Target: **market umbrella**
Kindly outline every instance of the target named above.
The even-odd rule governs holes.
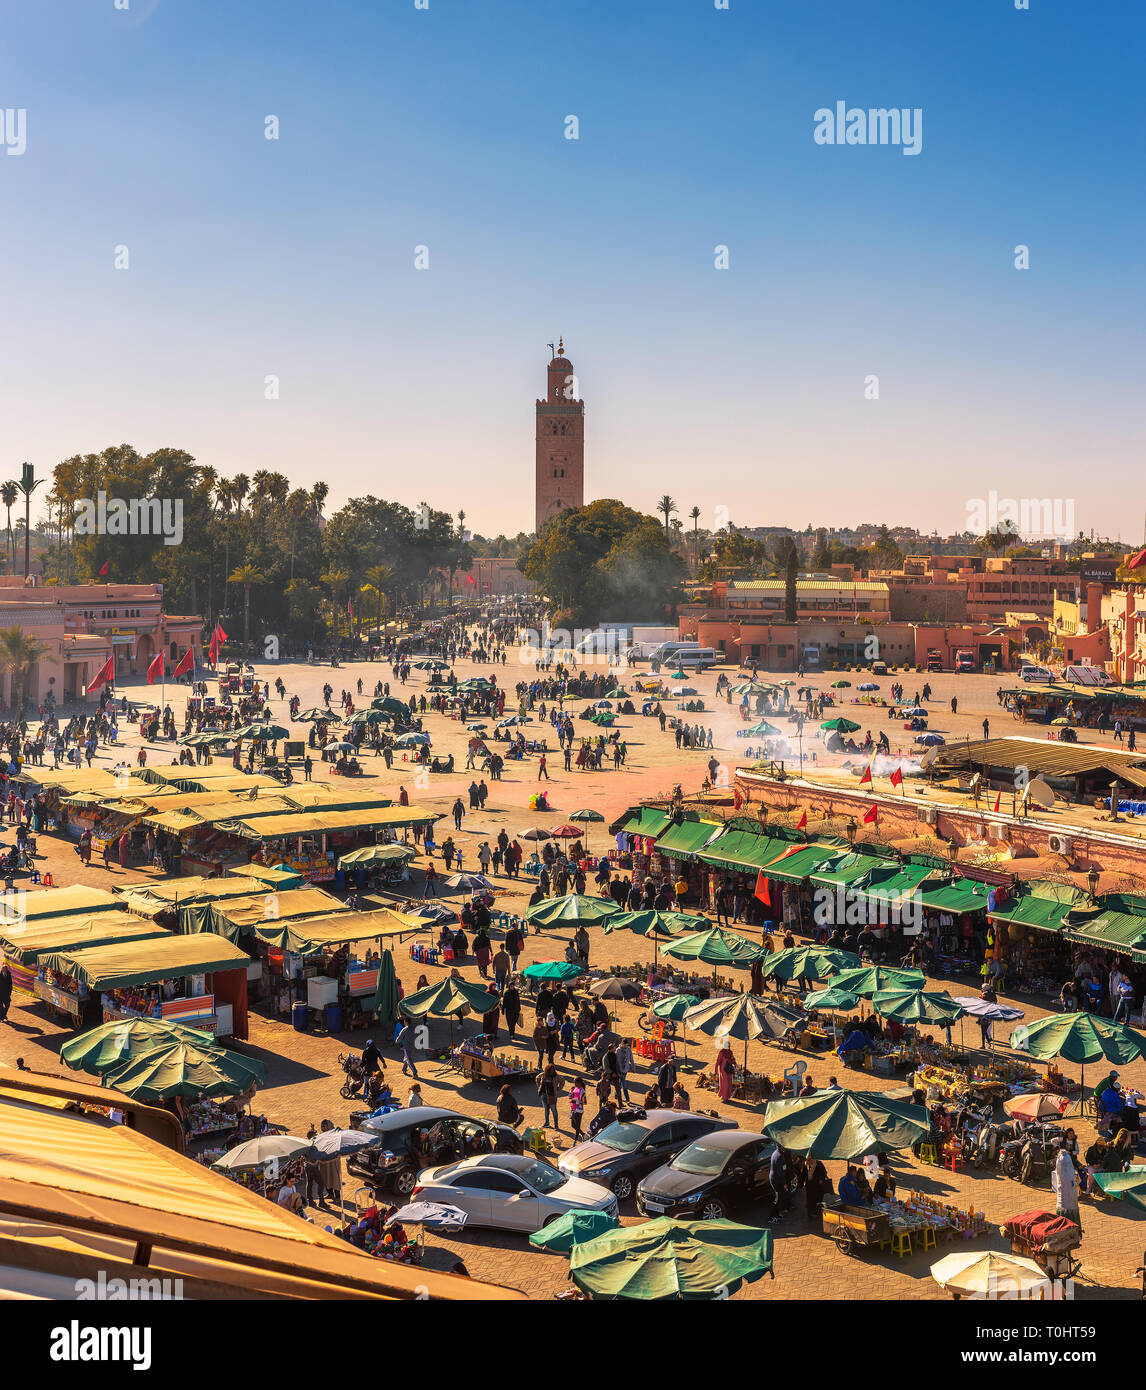
[[[849,733],[857,731],[861,726],[857,723],[844,717],[837,717],[821,723],[820,728],[824,730],[835,731],[841,733]]]
[[[522,971],[522,977],[530,980],[563,981],[572,979],[585,972],[583,966],[565,961],[533,962]]]
[[[967,1015],[987,1019],[993,1022],[1015,1021],[1023,1017],[1022,1009],[982,999],[978,996],[959,996],[953,1001],[962,1007]]]
[[[374,863],[381,863],[405,861],[414,858],[417,852],[413,847],[396,844],[376,844],[353,851],[338,858],[337,867],[341,869]]]
[[[552,836],[556,838],[567,839],[580,838],[584,833],[580,827],[572,824],[564,823],[556,827],[550,832]]]
[[[593,823],[603,822],[605,818],[602,813],[590,808],[586,808],[573,812],[569,818],[570,822],[576,822],[586,825]],[[586,845],[588,842],[588,835],[586,831],[585,837]]]
[[[60,1058],[70,1068],[100,1075],[115,1066],[161,1047],[187,1042],[207,1051],[223,1052],[213,1033],[162,1020],[141,1017],[105,1023],[65,1042],[60,1049]]]
[[[922,989],[927,981],[923,972],[916,969],[868,965],[844,970],[831,978],[832,987],[869,999],[877,992],[889,990],[909,990]]]
[[[719,927],[713,927],[693,934],[677,938],[665,948],[665,954],[676,960],[698,960],[714,966],[714,972],[719,965],[749,964],[765,954],[762,946],[757,945],[741,935],[727,931]]]
[[[539,841],[551,838],[549,831],[542,827],[531,827],[520,834],[520,838],[536,841]]]
[[[945,745],[947,740],[941,735],[934,732],[927,732],[917,735],[913,741],[916,744],[927,747]]]
[[[395,1224],[412,1225],[421,1225],[428,1229],[444,1231],[460,1231],[468,1222],[468,1213],[462,1209],[452,1205],[433,1202],[413,1202],[405,1205],[396,1210],[385,1222],[385,1228]]]
[[[466,872],[457,872],[444,879],[444,886],[455,890],[476,891],[494,893],[494,887],[484,875]]]
[[[852,953],[826,947],[804,945],[783,950],[771,954],[763,965],[762,972],[765,977],[786,980],[797,979],[802,977],[822,979],[859,966],[859,957]]]
[[[355,752],[355,744],[345,740],[337,740],[326,743],[320,751],[325,752],[335,751],[344,752]]]
[[[877,992],[870,997],[873,1010],[880,1015],[902,1023],[921,1023],[946,1026],[963,1016],[965,1010],[946,992],[926,992],[919,990],[886,989]]]
[[[690,1222],[659,1218],[628,1227],[619,1227],[571,1248],[569,1273],[576,1286],[596,1299],[653,1301],[725,1299],[745,1282],[754,1282],[772,1270],[773,1242],[771,1231],[722,1219]]]
[[[268,1134],[256,1137],[239,1144],[228,1151],[212,1164],[213,1168],[231,1171],[259,1167],[275,1159],[289,1159],[312,1149],[312,1141],[289,1135]]]
[[[425,733],[416,731],[400,735],[395,741],[395,746],[402,748],[424,745],[429,745],[431,740],[429,735]]]
[[[652,1012],[657,1018],[679,1022],[683,1021],[687,1012],[701,1003],[701,999],[686,993],[678,993],[659,1000],[653,1007]]]
[[[831,688],[849,688],[852,683],[846,679],[841,679],[831,683]]]
[[[314,707],[305,711],[301,711],[297,717],[296,722],[307,722],[330,721],[336,720],[338,718],[329,707],[325,708]]]
[[[369,725],[378,724],[389,721],[391,717],[383,711],[371,709],[360,710],[353,714],[347,722],[351,725]]]
[[[1098,1171],[1094,1175],[1095,1181],[1105,1195],[1115,1200],[1126,1200],[1139,1209],[1146,1210],[1146,1165],[1133,1165],[1124,1171],[1108,1173]]]
[[[1044,1061],[1059,1057],[1082,1064],[1080,1083],[1084,1085],[1086,1063],[1104,1059],[1113,1063],[1125,1064],[1146,1054],[1146,1036],[1127,1027],[1087,1012],[1049,1015],[1030,1024],[1023,1024],[1013,1029],[1009,1039],[1011,1047]]]
[[[290,738],[290,730],[281,725],[272,723],[260,723],[249,727],[245,732],[245,736],[252,737],[263,740],[278,740]]]
[[[587,925],[594,925],[618,914],[618,906],[610,899],[597,898],[576,894],[566,894],[561,897],[544,900],[527,909],[525,913],[526,920],[533,925],[551,925],[561,923],[577,923]]]
[[[101,1079],[104,1085],[141,1101],[153,1103],[177,1097],[188,1099],[240,1095],[265,1080],[266,1067],[263,1063],[212,1045],[208,1048],[185,1042],[177,1042],[150,1050],[139,1056],[126,1059],[103,1072]]]
[[[638,998],[640,994],[639,987],[629,980],[623,980],[616,976],[610,976],[592,982],[589,986],[589,992],[599,998],[606,998],[630,1000]]]
[[[850,1011],[858,1005],[860,996],[832,984],[828,988],[810,993],[804,997],[803,1003],[806,1010],[811,1011],[821,1010]]]
[[[630,912],[619,912],[605,921],[604,929],[607,934],[617,930],[629,930],[639,935],[652,937],[654,945],[654,968],[657,962],[659,937],[671,938],[705,929],[710,925],[708,919],[697,914],[647,909]]]
[[[892,1099],[878,1092],[855,1092],[836,1090],[819,1092],[807,1097],[769,1102],[765,1110],[763,1132],[789,1151],[828,1160],[856,1161],[867,1155],[907,1148],[929,1132],[930,1122],[926,1107]]]
[[[458,1015],[468,1009],[483,1014],[489,1010],[492,1002],[488,987],[484,984],[450,976],[402,999],[397,1007],[403,1016],[414,1018],[423,1018],[429,1015],[441,1017]]]
[[[747,730],[747,735],[755,737],[768,737],[781,735],[782,731],[769,723],[765,720],[759,722]]]
[[[382,950],[375,992],[368,1011],[379,1023],[390,1024],[396,1020],[398,1008],[398,988],[392,955],[389,949]]]
[[[1004,1102],[1003,1108],[1007,1115],[1030,1121],[1051,1121],[1061,1118],[1069,1106],[1069,1099],[1064,1096],[1045,1093],[1031,1093],[1014,1096]]]
[[[541,1230],[532,1234],[529,1238],[531,1246],[552,1253],[569,1254],[573,1247],[619,1226],[618,1216],[599,1209],[570,1211],[550,1222]]]
[[[867,692],[878,691],[880,688],[879,684],[874,682],[863,682],[858,685],[857,689],[862,692]]]
[[[929,716],[930,712],[925,706],[917,706],[903,707],[900,712],[905,717],[925,717]]]
[[[993,1298],[1011,1298],[1029,1296],[1035,1289],[1048,1286],[1050,1278],[1046,1271],[1033,1260],[1020,1256],[994,1251],[962,1251],[945,1256],[930,1267],[930,1273],[940,1287],[957,1295]]]
[[[401,719],[409,719],[410,715],[409,706],[401,701],[391,696],[373,698],[371,702],[371,708],[394,714]]]
[[[793,1026],[803,1021],[802,1013],[749,994],[740,994],[728,997],[707,1000],[686,1011],[682,1017],[683,1025],[711,1036],[725,1035],[744,1042],[745,1069],[749,1039],[777,1039],[786,1035]]]

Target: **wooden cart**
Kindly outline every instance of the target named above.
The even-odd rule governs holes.
[[[825,1199],[822,1211],[824,1233],[834,1241],[841,1253],[854,1254],[856,1246],[869,1246],[891,1239],[890,1219],[887,1214],[867,1207],[846,1205]]]

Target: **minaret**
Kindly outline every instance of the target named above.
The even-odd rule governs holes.
[[[536,507],[535,530],[540,531],[544,522],[563,509],[584,506],[584,402],[577,398],[577,384],[572,362],[564,355],[563,339],[559,339],[556,353],[547,366],[547,397],[536,401],[536,468],[535,485]]]

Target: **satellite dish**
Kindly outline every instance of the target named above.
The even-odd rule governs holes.
[[[1046,809],[1054,808],[1056,799],[1053,790],[1043,781],[1036,779],[1028,785],[1026,795],[1038,805]]]
[[[938,757],[940,749],[940,745],[934,745],[926,750],[920,761],[920,765],[922,769],[927,770],[934,764]]]

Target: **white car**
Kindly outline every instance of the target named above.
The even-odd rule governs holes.
[[[459,1207],[468,1214],[468,1225],[534,1233],[570,1210],[596,1209],[617,1215],[617,1199],[613,1193],[585,1179],[570,1177],[550,1163],[530,1155],[482,1154],[421,1172],[410,1200],[436,1202]]]

